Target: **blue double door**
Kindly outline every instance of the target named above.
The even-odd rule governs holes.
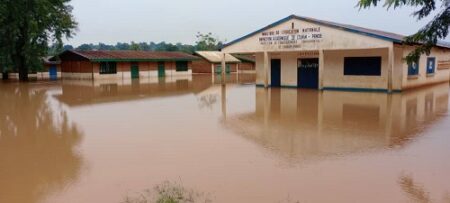
[[[319,77],[319,58],[308,58],[306,59],[298,59],[297,78],[297,85],[299,88],[318,89]],[[281,59],[271,59],[271,87],[281,87]]]
[[[318,89],[319,77],[319,59],[317,58],[306,58],[304,59],[298,59],[298,64],[297,79],[298,87],[303,88],[314,89]]]

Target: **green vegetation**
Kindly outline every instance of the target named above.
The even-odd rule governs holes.
[[[422,28],[416,33],[410,36],[405,39],[407,43],[412,45],[421,44],[417,48],[406,57],[407,62],[410,64],[418,60],[422,54],[429,54],[433,46],[437,44],[438,40],[444,39],[448,36],[450,21],[450,0],[385,0],[384,6],[388,8],[396,8],[406,6],[418,7],[418,10],[411,14],[418,19],[416,20],[421,20],[429,15],[438,8],[437,6],[438,2],[440,4],[439,13],[434,17],[432,21]],[[381,0],[359,0],[358,6],[361,8],[368,8],[372,6],[377,6]]]
[[[197,38],[196,45],[196,49],[199,51],[211,51],[220,49],[220,48],[223,44],[218,38],[214,37],[212,33],[203,34],[199,32],[198,32],[196,36]]]
[[[8,71],[12,69],[19,72],[19,76],[20,80],[24,81],[28,80],[28,73],[41,67],[41,58],[47,55],[48,47],[49,42],[53,42],[57,47],[62,48],[62,40],[64,37],[68,38],[72,37],[77,25],[72,16],[72,8],[69,4],[70,0],[2,0],[0,4],[0,66],[3,72]]]
[[[211,51],[213,50],[217,50],[221,47],[223,43],[218,39],[212,35],[212,33],[203,34],[201,33],[196,33],[197,40],[195,45],[184,44],[180,43],[172,44],[173,43],[159,42],[160,43],[150,42],[151,43],[143,42],[137,43],[133,41],[130,43],[120,43],[120,42],[115,45],[108,45],[103,43],[95,44],[83,44],[75,48],[70,45],[65,45],[62,50],[77,50],[81,51],[100,50],[132,50],[155,51],[178,51],[187,53],[191,54],[197,51],[203,51],[207,50]],[[55,55],[61,51],[56,46],[52,45],[49,49],[49,55]]]
[[[95,44],[83,44],[77,47],[74,47],[70,45],[63,46],[63,50],[77,50],[81,51],[102,50],[132,50],[155,51],[179,51],[188,53],[192,53],[196,50],[195,46],[191,45],[183,44],[180,43],[174,44],[163,42],[158,43],[152,42],[149,43],[145,42],[135,43],[137,42],[125,43],[120,43],[120,42],[115,45],[108,45],[103,43]],[[49,55],[54,55],[60,52],[50,50]]]
[[[136,196],[132,197],[127,196],[123,203],[208,203],[213,202],[207,197],[209,196],[202,193],[195,192],[194,190],[188,189],[184,187],[179,183],[171,182],[165,182],[157,186],[153,190],[147,190],[141,193]]]

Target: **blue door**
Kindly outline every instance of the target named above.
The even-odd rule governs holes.
[[[53,65],[53,67],[52,65],[49,69],[49,76],[51,80],[56,80],[57,78],[57,67]]]
[[[298,64],[298,87],[303,88],[305,88],[318,89],[318,85],[319,81],[318,82],[319,72],[319,61],[316,57],[311,59],[299,59]]]
[[[280,87],[281,85],[281,60],[279,59],[272,59],[271,62],[271,86],[274,87]]]

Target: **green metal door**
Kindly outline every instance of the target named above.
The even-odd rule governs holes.
[[[222,70],[222,69],[221,65],[216,65],[215,72],[217,74],[221,74]]]
[[[139,69],[138,64],[132,64],[131,67],[131,78],[139,78]]]
[[[158,77],[165,77],[165,67],[164,62],[158,62]]]
[[[227,74],[231,73],[231,68],[230,64],[226,64],[226,72]]]
[[[221,74],[222,72],[222,65],[217,65],[216,68],[215,73],[217,74]],[[226,64],[226,68],[225,70],[227,74],[231,73],[231,68],[230,64]]]

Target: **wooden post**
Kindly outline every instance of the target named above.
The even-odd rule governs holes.
[[[239,85],[239,67],[240,63],[237,63],[236,66],[236,74],[237,82]]]
[[[388,67],[388,85],[387,83],[388,88],[388,92],[391,93],[392,93],[393,89],[393,79],[394,61],[394,48],[393,43],[388,49],[388,60],[389,58]]]
[[[322,49],[320,50],[319,51],[319,85],[318,83],[319,90],[323,90],[323,83],[324,77],[323,79],[324,71],[324,66],[325,68],[324,59],[324,50]]]
[[[222,66],[221,70],[222,72],[221,71],[222,79],[222,84],[225,84],[226,72],[226,53],[223,53],[221,65]]]
[[[213,85],[215,82],[215,65],[213,62],[211,65],[211,69],[212,83]]]
[[[226,120],[227,116],[227,104],[226,85],[222,84],[221,87],[221,104],[223,119]]]
[[[268,52],[264,52],[263,62],[264,70],[264,87],[267,88],[269,87],[269,59]]]

